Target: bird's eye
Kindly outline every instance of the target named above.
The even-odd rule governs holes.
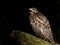
[[[35,8],[32,9],[35,10]]]

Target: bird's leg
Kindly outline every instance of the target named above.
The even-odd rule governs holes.
[[[43,39],[46,40],[46,38]]]
[[[44,40],[49,42],[49,41],[45,36]]]

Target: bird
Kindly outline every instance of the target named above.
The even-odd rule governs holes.
[[[37,36],[43,38],[43,39],[48,41],[49,40],[52,45],[60,45],[60,44],[56,43],[55,42],[53,36],[51,27],[49,21],[46,17],[47,16],[44,16],[40,11],[39,12],[37,8],[33,7],[28,9],[29,10],[29,14],[31,14],[27,17],[29,17],[29,21],[32,28],[32,29],[36,35]]]

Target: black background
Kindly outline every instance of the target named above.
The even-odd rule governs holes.
[[[18,30],[22,31],[27,32],[34,35],[34,34],[30,25],[29,22],[28,18],[29,14],[29,10],[28,9],[32,7],[35,7],[47,17],[50,22],[51,28],[52,26],[52,30],[55,34],[56,32],[55,37],[58,38],[57,36],[58,32],[57,34],[57,30],[59,27],[60,23],[57,17],[56,18],[58,11],[59,13],[60,7],[60,3],[59,5],[58,0],[57,1],[53,0],[22,0],[18,1],[12,1],[4,2],[2,1],[0,8],[1,6],[0,10],[1,22],[0,21],[1,26],[0,35],[1,35],[0,40],[1,40],[1,44],[3,45],[7,44],[5,45],[17,45],[16,41],[14,39],[14,41],[10,39],[10,34],[12,31],[13,30]],[[2,9],[2,7],[3,7],[3,8]],[[58,39],[57,38],[57,40],[58,40]]]

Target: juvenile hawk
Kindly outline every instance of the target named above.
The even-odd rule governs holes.
[[[53,45],[59,45],[57,44],[56,44],[53,38],[52,32],[48,19],[40,12],[35,8],[29,8],[30,12],[28,12],[32,15],[29,15],[29,20],[33,30],[39,38],[40,37],[41,37],[45,39],[45,40],[49,40]]]

